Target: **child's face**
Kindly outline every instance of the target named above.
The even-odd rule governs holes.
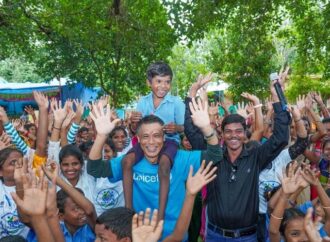
[[[36,135],[36,127],[35,126],[31,126],[28,131],[30,133],[34,135]]]
[[[104,224],[96,224],[95,226],[95,230],[96,238],[95,242],[118,242],[131,241],[130,239],[126,237],[127,238],[118,239],[116,234],[115,234],[110,230],[112,229],[106,229]]]
[[[327,160],[330,160],[330,142],[327,142],[323,148],[323,152],[321,153],[323,153],[323,157]]]
[[[287,225],[285,231],[285,241],[288,242],[295,242],[308,241],[308,239],[304,230],[304,218],[300,217],[302,218],[296,218],[291,220]]]
[[[60,165],[61,171],[66,178],[70,181],[71,180],[75,180],[79,178],[81,172],[82,166],[79,160],[74,156],[70,155],[71,156],[64,157]]]
[[[15,151],[14,151],[10,153],[10,154],[3,164],[1,168],[0,166],[0,175],[3,179],[4,180],[4,184],[8,186],[13,186],[15,185],[14,176],[15,164],[18,160],[22,158],[22,156],[19,152]]]
[[[323,208],[320,202],[321,201],[318,201],[315,206],[315,214],[317,217],[321,217],[322,218],[321,222],[324,223],[325,221],[325,213]]]
[[[114,155],[114,153],[110,146],[108,144],[104,144],[104,150],[103,148],[104,152],[104,156],[103,159],[106,160],[110,160]]]
[[[148,82],[149,87],[150,86],[153,93],[157,98],[164,98],[169,91],[170,91],[171,85],[171,76],[162,76],[156,75],[158,76],[154,76],[151,81]]]
[[[87,223],[87,217],[84,211],[74,202],[72,200],[70,197],[67,197],[64,206],[64,213],[62,216],[62,217],[66,224],[73,227],[80,227]]]
[[[120,151],[119,152],[123,150],[125,146],[126,141],[126,137],[124,132],[121,130],[117,130],[119,131],[116,131],[112,138],[112,140],[114,144],[116,151]]]
[[[189,141],[185,135],[182,140],[182,146],[183,146],[185,150],[191,150],[192,148],[192,147]]]

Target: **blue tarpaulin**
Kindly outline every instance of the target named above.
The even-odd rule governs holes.
[[[61,83],[57,80],[53,80],[49,83],[9,83],[4,81],[0,82],[0,106],[4,107],[9,115],[21,115],[23,112],[25,106],[30,105],[36,109],[37,105],[32,96],[32,92],[36,90],[44,93],[50,97],[54,97],[58,99],[61,99],[63,104],[68,98],[74,99],[78,99],[82,100],[84,104],[88,102],[96,99],[101,91],[100,87],[89,88],[85,87],[82,83],[75,83],[67,85],[65,79],[61,79]]]

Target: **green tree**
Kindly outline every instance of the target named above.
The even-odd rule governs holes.
[[[10,40],[13,47],[26,56],[31,62],[36,63],[39,73],[43,76],[55,77],[66,76],[74,80],[83,82],[88,86],[95,86],[100,85],[105,92],[111,95],[112,103],[116,107],[128,102],[136,97],[138,92],[142,94],[146,92],[145,78],[145,71],[149,63],[156,60],[164,59],[170,54],[171,48],[177,40],[173,30],[167,23],[167,14],[162,4],[157,0],[115,0],[111,1],[101,0],[96,1],[90,0],[73,1],[47,0],[40,2],[26,0],[14,2],[4,1],[0,9],[6,22],[12,27],[11,31],[5,32],[10,28],[5,25],[1,25],[1,33],[6,32],[6,38]],[[26,38],[30,41],[19,42],[14,40]]]
[[[23,59],[22,57],[13,56],[8,58],[1,61],[0,62],[0,76],[2,77],[9,82],[19,82],[17,83],[26,82],[40,82],[44,81],[37,73],[36,69],[36,65],[32,63],[30,63]]]
[[[298,77],[309,84],[304,87],[312,89],[318,88],[323,92],[327,92],[323,85],[329,83],[330,57],[329,53],[330,43],[330,2],[314,0],[300,1],[285,1],[281,0],[271,1],[254,0],[250,1],[197,0],[193,1],[176,1],[172,5],[170,0],[164,0],[166,5],[170,9],[172,25],[177,27],[177,31],[185,37],[189,45],[193,45],[196,39],[209,38],[209,34],[213,32],[218,34],[217,45],[211,46],[211,55],[206,64],[210,69],[223,75],[223,79],[231,84],[230,90],[236,100],[242,91],[250,91],[264,97],[268,94],[268,77],[271,72],[278,70],[286,63],[291,65],[293,78],[288,90],[290,95],[296,95],[299,89],[295,83]],[[321,77],[317,79],[313,78],[314,75]],[[302,89],[305,93],[308,89]]]

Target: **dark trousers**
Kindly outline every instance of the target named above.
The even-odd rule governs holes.
[[[201,228],[201,222],[202,204],[202,199],[201,192],[199,192],[196,197],[195,200],[192,216],[188,231],[188,234],[189,242],[197,242],[199,237],[199,233]]]
[[[257,232],[257,236],[258,242],[265,242],[266,240],[266,233],[268,233],[266,226],[266,214],[260,214],[258,215]]]

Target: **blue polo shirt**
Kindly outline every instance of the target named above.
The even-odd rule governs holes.
[[[178,150],[177,155],[176,153],[174,164],[170,174],[170,184],[167,204],[165,212],[164,228],[162,238],[163,239],[172,233],[174,229],[182,208],[185,197],[186,190],[185,189],[185,184],[189,173],[190,165],[192,165],[195,172],[200,168],[201,151],[188,151]],[[152,164],[144,158],[133,167],[133,207],[136,212],[143,211],[147,208],[158,209],[159,201],[159,189],[158,168],[158,164]],[[110,160],[113,176],[110,180],[112,182],[118,181],[123,179],[122,172],[121,160],[123,156]]]
[[[77,229],[77,230],[72,236],[71,234],[67,228],[64,222],[60,222],[61,229],[63,233],[65,240],[65,242],[82,242],[80,241],[89,242],[94,242],[95,240],[95,235],[93,231],[89,225],[87,224],[84,225]],[[27,237],[27,241],[30,242],[38,242],[37,237],[34,231],[31,229]]]
[[[172,122],[178,125],[183,125],[184,123],[185,109],[185,105],[181,99],[168,93],[157,108],[154,108],[153,99],[153,94],[152,92],[147,95],[142,97],[139,101],[137,105],[137,111],[141,112],[143,117],[149,115],[155,115],[162,119],[166,125]],[[174,134],[166,134],[167,139],[175,140],[180,145],[180,137],[178,133]]]

